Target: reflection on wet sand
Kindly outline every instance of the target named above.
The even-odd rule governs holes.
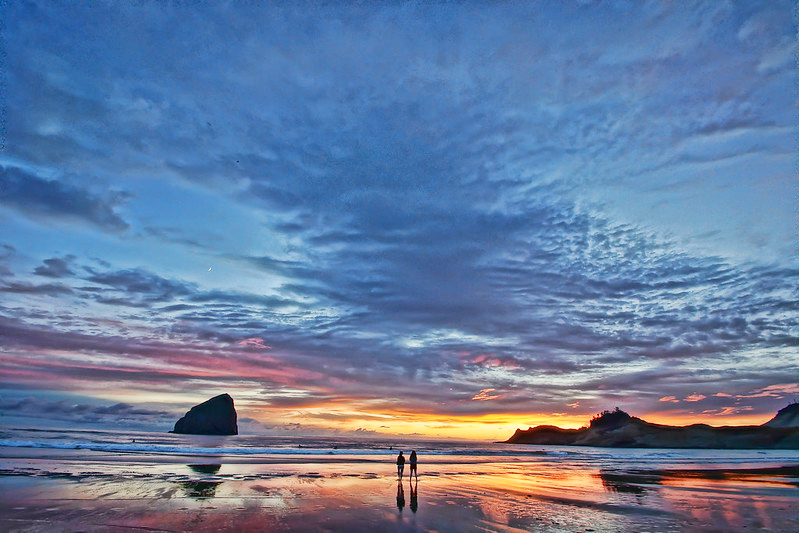
[[[633,494],[638,496],[642,496],[648,492],[651,484],[657,484],[657,478],[651,475],[647,475],[643,473],[639,475],[633,475],[629,473],[617,471],[601,470],[598,475],[606,491],[613,493]]]
[[[641,469],[625,471],[606,470],[600,471],[599,475],[606,489],[619,492],[637,492],[646,488],[640,485],[651,485],[688,486],[693,483],[704,485],[708,482],[733,482],[778,484],[799,487],[799,466],[784,466],[767,468],[733,469],[726,468],[708,469],[655,469],[645,470]]]
[[[647,489],[637,484],[631,482],[627,476],[602,471],[599,475],[605,489],[609,492],[634,494],[640,496],[644,495]]]
[[[218,473],[221,468],[221,464],[189,464],[188,467],[193,471],[202,474],[213,475]]]
[[[217,488],[223,482],[216,480],[192,480],[188,481],[183,481],[179,482],[189,497],[199,499],[209,499],[215,496]],[[221,467],[221,464],[192,464],[188,465],[191,470],[199,474],[210,475],[214,475],[218,473]]]
[[[404,489],[403,488],[402,481],[398,481],[397,485],[397,489],[396,500],[397,507],[401,513],[405,505]]]
[[[396,481],[393,464],[369,474],[361,463],[292,462],[261,464],[163,464],[83,463],[76,472],[74,464],[21,462],[0,460],[0,481],[17,487],[0,508],[0,530],[33,530],[46,523],[50,530],[86,530],[112,524],[131,528],[186,531],[307,530],[310,524],[327,531],[417,531],[422,530],[483,531],[661,531],[746,530],[799,531],[797,488],[799,468],[707,471],[678,469],[625,470],[624,466],[600,469],[564,461],[548,462],[441,463],[427,467],[423,480],[424,504],[419,506],[418,481],[409,479],[409,493]]]
[[[794,516],[799,518],[799,505],[795,497],[794,490],[799,487],[799,465],[762,468],[659,469],[620,471],[603,470],[598,474],[606,490],[610,492],[634,494],[649,505],[668,507],[684,516],[692,526],[702,530],[709,528],[720,531],[750,529],[783,530],[786,522],[784,511],[794,508]],[[794,517],[793,524],[799,525]]]
[[[653,471],[653,474],[660,476],[664,482],[670,479],[674,480],[678,479],[683,480],[690,479],[711,480],[735,482],[781,484],[799,488],[799,466],[781,466],[783,467],[739,469],[677,469]]]

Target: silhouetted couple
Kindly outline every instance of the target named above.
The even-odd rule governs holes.
[[[410,477],[415,475],[418,480],[417,461],[417,455],[414,449],[411,453],[409,460],[410,467],[409,476]],[[398,478],[401,480],[403,476],[404,466],[406,461],[402,451],[400,451],[396,461]]]

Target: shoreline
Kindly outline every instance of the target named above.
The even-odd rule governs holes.
[[[391,531],[395,532],[526,531],[614,531],[799,530],[799,451],[752,452],[601,449],[571,454],[558,447],[526,448],[516,454],[479,455],[492,449],[478,446],[448,455],[444,446],[420,454],[419,478],[396,480],[395,449],[375,454],[192,454],[95,451],[90,449],[2,447],[0,461],[0,483],[5,488],[0,514],[0,530],[17,532],[82,531],[92,532],[179,531]]]
[[[131,462],[161,464],[268,464],[331,464],[344,463],[392,465],[395,451],[385,453],[364,455],[355,453],[275,453],[231,454],[122,451],[99,451],[88,448],[1,447],[0,461],[10,460],[64,461],[75,462],[84,461],[118,463]],[[741,462],[732,460],[715,464],[712,468],[705,467],[653,470],[665,474],[673,472],[714,472],[741,473],[750,471],[754,473],[771,471],[782,468],[789,469],[799,468],[799,453],[795,459],[779,458],[765,458],[759,455],[752,457],[751,466],[741,467]],[[425,455],[423,465],[476,465],[519,461],[519,456],[509,455],[494,455],[474,457],[457,454],[442,454]],[[541,452],[520,455],[523,459],[531,461],[547,459],[551,461],[568,462],[570,458],[556,450],[549,454]],[[703,449],[682,449],[681,452],[708,452]],[[618,450],[628,451],[637,449],[622,448]],[[738,453],[747,450],[733,450]],[[653,449],[640,449],[645,452]],[[774,450],[780,453],[787,450]],[[763,450],[751,450],[758,453]],[[650,471],[641,468],[641,472]]]

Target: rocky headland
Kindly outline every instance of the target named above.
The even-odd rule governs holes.
[[[799,403],[794,403],[780,410],[774,418],[762,425],[756,426],[731,426],[715,427],[704,424],[695,424],[687,426],[673,426],[650,423],[618,409],[601,413],[591,420],[589,426],[578,429],[564,429],[549,425],[543,425],[525,430],[517,429],[513,436],[505,442],[515,444],[560,445],[638,448],[778,449],[799,449]]]
[[[238,435],[237,418],[233,400],[228,394],[221,394],[193,407],[181,418],[177,421],[171,433],[213,435]]]

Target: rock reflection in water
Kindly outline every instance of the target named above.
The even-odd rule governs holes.
[[[212,475],[217,474],[221,467],[221,464],[189,464],[189,468],[195,472],[202,474]]]
[[[217,487],[223,482],[214,480],[192,480],[178,483],[186,490],[188,497],[199,499],[214,498]],[[221,468],[221,464],[195,464],[188,465],[191,470],[199,474],[208,475],[215,475]]]

